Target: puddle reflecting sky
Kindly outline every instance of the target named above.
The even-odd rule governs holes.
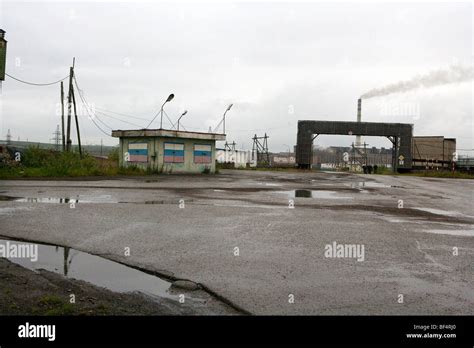
[[[38,203],[51,203],[62,204],[62,203],[66,204],[74,202],[75,203],[118,203],[118,201],[110,195],[79,195],[71,197],[20,197],[22,198],[13,197],[9,200],[17,202]]]
[[[171,283],[160,278],[110,260],[73,249],[49,245],[38,244],[38,260],[34,262],[27,258],[9,258],[10,261],[20,265],[31,270],[43,269],[57,273],[70,278],[81,280],[91,283],[97,286],[103,287],[116,292],[131,292],[138,291],[160,297],[176,298],[176,295],[171,295],[168,291],[170,287]],[[8,241],[10,245],[15,244],[32,244],[13,241]],[[0,240],[0,244],[6,245],[8,240]]]
[[[474,237],[474,230],[446,230],[433,229],[429,230],[423,230],[422,232],[437,234],[451,235],[456,236],[467,236]]]
[[[369,181],[362,181],[360,182],[355,182],[348,184],[352,188],[361,188],[365,187],[370,188],[389,188],[393,186],[391,185],[387,185],[382,183]]]
[[[353,197],[345,196],[341,196],[338,192],[334,191],[324,190],[306,190],[298,189],[300,190],[282,191],[275,191],[275,193],[284,194],[288,195],[291,198],[305,198],[326,199],[353,199]]]

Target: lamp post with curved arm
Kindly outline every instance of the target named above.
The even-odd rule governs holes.
[[[225,134],[225,117],[227,112],[232,108],[233,104],[230,104],[227,108],[225,112],[224,111],[223,120],[223,134]]]
[[[187,114],[187,112],[189,111],[185,110],[178,119],[177,124],[177,129],[179,132],[179,124],[180,120],[183,116]]]

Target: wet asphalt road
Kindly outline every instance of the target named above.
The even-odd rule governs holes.
[[[0,194],[5,199],[20,199],[0,201],[0,235],[68,246],[132,265],[200,283],[242,308],[255,314],[474,314],[474,212],[473,205],[474,180],[323,173],[307,173],[240,171],[224,171],[216,176],[182,176],[176,175],[89,181],[0,181]],[[363,262],[351,257],[339,258],[325,257],[325,247],[334,244],[356,244],[364,247]],[[130,248],[130,256],[124,256],[124,248]]]

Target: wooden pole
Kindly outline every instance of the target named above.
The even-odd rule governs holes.
[[[75,123],[76,123],[77,135],[79,150],[80,157],[82,157],[82,151],[80,133],[78,119],[77,114],[75,97],[74,90],[73,86],[72,88],[72,97],[74,109]]]
[[[63,81],[61,81],[61,115],[62,133],[62,148],[63,152],[64,152],[66,148],[65,137],[65,131],[64,112],[64,94]]]
[[[71,128],[71,123],[72,103],[72,83],[73,71],[73,67],[70,67],[69,85],[68,98],[68,105],[67,126],[67,133],[66,142],[67,140],[66,150],[69,151],[71,150],[71,144],[72,142],[70,138]]]

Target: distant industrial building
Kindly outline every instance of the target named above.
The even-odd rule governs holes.
[[[216,141],[226,140],[225,134],[208,133],[158,129],[154,130],[150,129],[144,129],[140,130],[112,130],[112,136],[119,138],[119,165],[125,167],[132,165],[159,172],[186,173],[205,173],[203,172],[215,173],[216,147]]]
[[[279,167],[288,167],[292,167],[296,166],[296,158],[295,153],[287,152],[281,152],[279,153],[270,153],[270,162],[272,166]]]
[[[445,138],[442,136],[416,136],[412,138],[413,166],[414,169],[440,168],[451,168],[452,164],[455,159],[456,147],[456,138]]]
[[[393,158],[391,149],[371,147],[366,149],[362,148],[348,147],[331,146],[327,148],[323,148],[316,146],[313,147],[312,160],[312,167],[317,169],[328,168],[350,168],[355,171],[362,171],[362,166],[366,165],[377,166],[384,166],[391,169]]]
[[[220,148],[216,150],[216,162],[222,164],[224,168],[245,168],[251,166],[255,166],[256,164],[252,162],[252,155],[251,151],[232,149]]]

